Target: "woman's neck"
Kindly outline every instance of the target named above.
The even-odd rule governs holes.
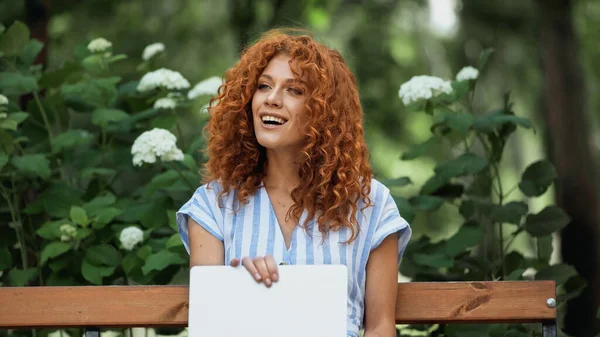
[[[267,161],[266,174],[263,180],[265,187],[271,189],[283,190],[289,193],[298,186],[300,179],[299,173],[300,165],[298,162],[296,155],[292,155],[288,152],[278,151],[267,149]]]

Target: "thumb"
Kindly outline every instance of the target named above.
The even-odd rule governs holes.
[[[230,266],[235,267],[239,266],[240,262],[240,260],[238,259],[232,259],[230,262]]]

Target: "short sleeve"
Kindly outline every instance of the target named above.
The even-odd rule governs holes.
[[[180,237],[188,253],[190,253],[188,227],[188,218],[192,219],[210,233],[218,239],[222,241],[224,240],[222,221],[218,221],[219,210],[214,209],[218,207],[217,198],[217,194],[213,188],[208,185],[203,185],[197,189],[193,195],[176,213],[176,220]]]
[[[394,233],[398,233],[398,262],[401,258],[412,234],[412,231],[407,221],[403,218],[401,216],[397,206],[392,196],[391,196],[387,190],[387,197],[383,199],[386,200],[380,215],[374,235],[371,250],[377,248],[386,237]]]

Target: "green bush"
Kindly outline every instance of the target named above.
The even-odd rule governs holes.
[[[207,119],[204,105],[215,91],[215,79],[191,89],[188,81],[179,73],[158,67],[161,50],[159,44],[148,48],[137,69],[120,74],[114,69],[128,56],[112,53],[111,43],[103,39],[97,39],[76,50],[73,58],[58,69],[43,70],[33,61],[42,48],[41,42],[29,38],[29,30],[24,24],[17,22],[0,36],[0,191],[1,195],[0,212],[0,229],[0,281],[5,285],[165,284],[171,282],[174,276],[188,269],[188,258],[177,232],[174,214],[200,184],[198,167],[205,160],[199,150],[204,147],[201,130]],[[183,124],[195,126],[185,134]]]
[[[417,76],[401,86],[399,94],[409,111],[426,113],[432,116],[431,137],[423,143],[415,145],[400,157],[404,160],[410,160],[430,154],[435,150],[446,154],[449,159],[436,165],[433,174],[423,185],[417,195],[407,198],[400,187],[411,184],[411,179],[407,177],[384,181],[392,190],[401,213],[410,223],[417,213],[435,213],[444,204],[452,205],[457,217],[463,218],[463,223],[451,237],[434,242],[426,234],[408,244],[400,269],[401,273],[415,281],[430,281],[521,280],[528,279],[556,281],[558,287],[559,323],[562,318],[565,300],[580,293],[585,283],[572,266],[564,264],[550,264],[552,249],[552,234],[564,228],[570,220],[566,213],[554,205],[549,205],[536,214],[530,212],[527,198],[539,197],[546,192],[557,176],[554,166],[546,160],[537,161],[526,168],[518,184],[507,189],[500,173],[500,164],[508,138],[519,128],[534,130],[530,120],[514,115],[510,95],[506,94],[499,109],[485,113],[474,110],[472,104],[479,72],[475,67],[464,67],[453,82],[430,76]],[[530,336],[541,332],[539,325],[495,325],[451,326],[441,330],[444,336]],[[527,235],[535,244],[536,257],[528,257],[516,250],[511,250],[513,241],[519,235]],[[483,69],[492,51],[487,49],[480,57],[479,69]],[[418,330],[441,333],[435,327],[414,327]],[[518,189],[522,196],[507,200]],[[532,269],[535,273],[524,273]]]

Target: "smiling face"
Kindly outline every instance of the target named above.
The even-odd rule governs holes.
[[[303,117],[306,110],[305,104],[306,100],[306,90],[295,77],[290,68],[289,63],[291,58],[283,53],[272,58],[258,80],[257,87],[252,100],[252,109],[255,134],[259,144],[269,150],[299,151],[305,142]]]

